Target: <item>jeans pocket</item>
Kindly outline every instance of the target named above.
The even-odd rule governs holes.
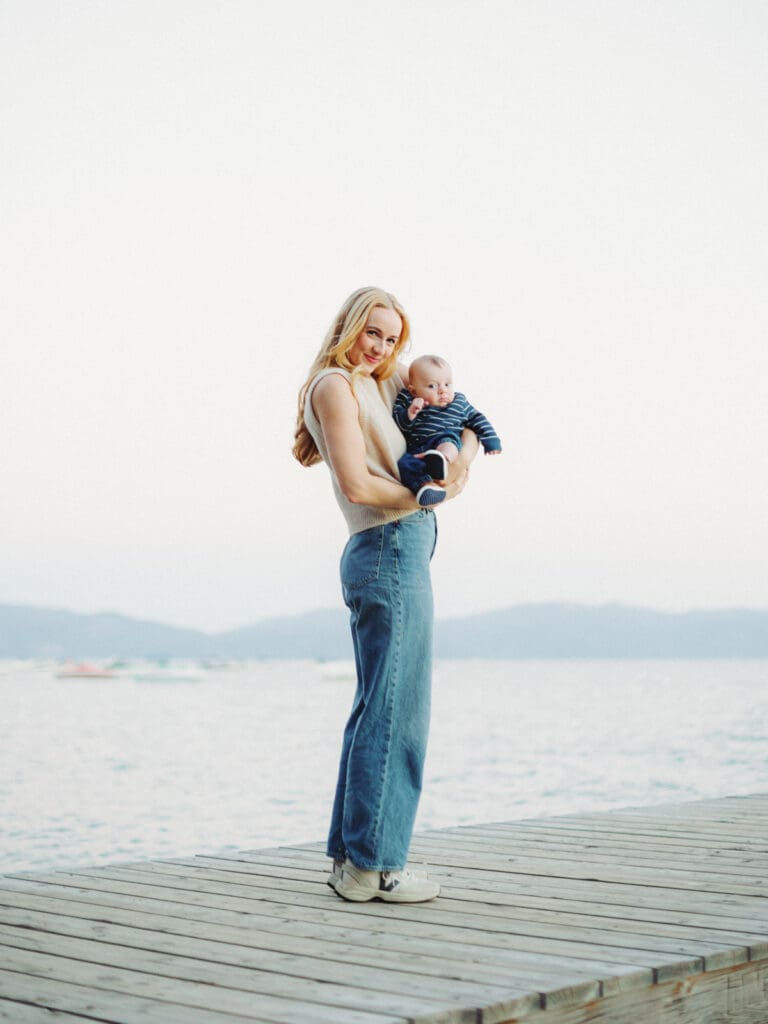
[[[385,526],[378,526],[352,535],[347,543],[341,558],[340,571],[342,585],[345,590],[355,590],[377,579],[380,571],[384,541]]]

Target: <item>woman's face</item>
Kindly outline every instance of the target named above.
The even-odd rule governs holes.
[[[371,374],[384,361],[390,356],[400,337],[402,326],[402,319],[393,309],[385,307],[374,307],[371,311],[365,326],[348,353],[349,361],[355,366],[360,366],[366,374]]]

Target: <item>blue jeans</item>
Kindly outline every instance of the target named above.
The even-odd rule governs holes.
[[[394,522],[351,535],[341,559],[342,588],[350,619],[358,682],[352,708],[344,731],[340,766],[327,849],[328,856],[349,861],[365,870],[397,870],[405,866],[420,794],[429,726],[430,706],[433,608],[429,564],[435,548],[437,531],[434,513],[425,509]]]

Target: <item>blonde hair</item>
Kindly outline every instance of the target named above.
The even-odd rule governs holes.
[[[305,381],[299,392],[295,441],[292,451],[295,458],[304,466],[311,466],[321,461],[317,447],[306,425],[304,417],[307,390],[315,376],[322,370],[335,365],[350,372],[352,386],[363,368],[350,362],[349,353],[364,329],[373,309],[379,307],[393,309],[402,319],[402,328],[400,336],[389,355],[373,370],[372,376],[378,380],[386,380],[395,372],[398,357],[409,340],[410,328],[408,317],[396,297],[379,288],[367,287],[353,292],[344,303],[327,333]]]

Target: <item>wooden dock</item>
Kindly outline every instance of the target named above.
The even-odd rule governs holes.
[[[0,877],[0,1020],[21,1024],[44,1021],[105,1021],[126,1024],[240,1024],[244,1021],[280,1024],[486,1024],[521,1021],[531,1024],[650,1024],[672,1021],[682,1024],[767,1024],[768,1012],[768,794],[693,803],[431,831],[414,837],[412,865],[425,861],[444,887],[439,900],[418,906],[343,903],[324,883],[328,867],[319,844],[247,852],[220,858],[206,856]]]

